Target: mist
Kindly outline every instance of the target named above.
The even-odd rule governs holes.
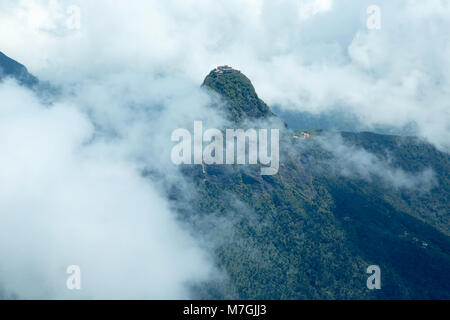
[[[318,139],[319,145],[325,150],[331,154],[331,159],[323,161],[334,173],[345,177],[357,179],[363,179],[369,183],[377,179],[381,181],[385,186],[397,190],[409,190],[419,192],[428,192],[434,187],[438,185],[435,172],[431,167],[426,168],[418,172],[408,172],[393,164],[393,159],[386,157],[382,157],[366,150],[346,142],[343,139],[339,134],[328,134]]]

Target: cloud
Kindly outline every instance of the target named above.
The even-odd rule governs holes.
[[[0,148],[2,156],[0,160],[0,205],[1,209],[0,220],[0,286],[7,295],[22,298],[187,298],[190,294],[189,286],[210,279],[215,272],[209,255],[191,235],[187,226],[180,224],[166,201],[151,181],[142,177],[136,150],[142,139],[99,134],[95,124],[81,108],[66,100],[56,102],[50,106],[44,105],[29,91],[8,80],[0,85],[0,115]],[[66,268],[71,264],[80,265],[82,274],[82,290],[77,293],[66,288]],[[130,127],[129,134],[139,130],[139,124],[134,121],[124,122]],[[142,149],[153,145],[143,144]]]
[[[333,3],[332,0],[311,0],[309,1],[304,1],[299,3],[299,15],[300,19],[307,19],[310,17],[320,13],[324,11],[327,11],[331,9]]]

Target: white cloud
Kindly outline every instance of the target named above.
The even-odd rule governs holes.
[[[180,225],[166,202],[152,183],[141,176],[139,162],[133,160],[138,151],[155,144],[143,144],[139,150],[136,143],[141,143],[144,138],[135,120],[127,124],[139,139],[128,138],[126,143],[121,143],[121,138],[94,138],[98,131],[86,114],[66,100],[47,106],[42,105],[31,92],[9,81],[0,84],[0,151],[0,191],[0,288],[10,296],[15,295],[21,298],[186,298],[190,297],[189,285],[210,279],[213,275],[214,269],[208,254],[192,236],[186,226]],[[66,268],[71,264],[80,265],[82,273],[82,291],[69,291],[66,287]],[[149,152],[158,152],[152,148]]]

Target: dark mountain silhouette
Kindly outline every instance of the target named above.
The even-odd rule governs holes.
[[[14,78],[21,84],[30,87],[34,86],[38,84],[38,79],[28,72],[27,68],[25,66],[10,58],[1,52],[0,53],[0,81],[6,77],[10,77]]]

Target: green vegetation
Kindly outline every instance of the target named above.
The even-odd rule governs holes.
[[[305,132],[306,133],[310,135],[309,136],[310,138],[320,136],[322,132],[321,130],[303,129],[299,130],[294,133],[294,136],[299,137],[304,137]]]

